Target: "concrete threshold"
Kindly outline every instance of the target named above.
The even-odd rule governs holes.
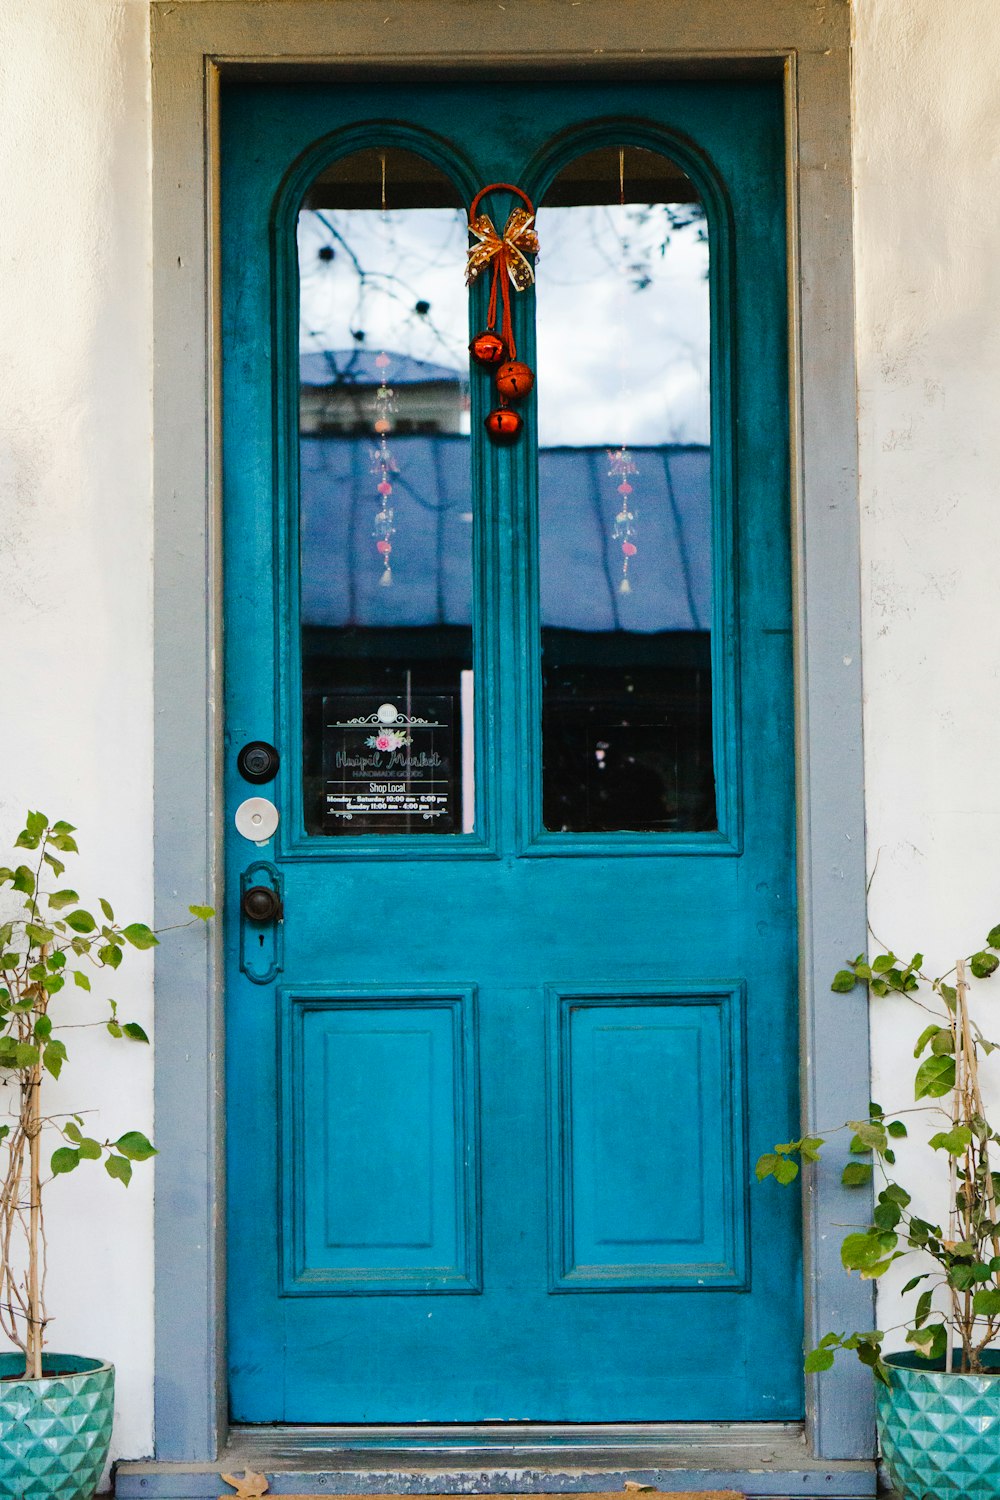
[[[117,1465],[114,1494],[125,1500],[215,1500],[234,1491],[220,1480],[221,1473],[259,1472],[268,1480],[268,1495],[291,1497],[417,1495],[422,1497],[468,1495],[520,1496],[554,1494],[579,1496],[621,1494],[628,1483],[667,1493],[733,1490],[757,1500],[818,1500],[822,1496],[870,1500],[876,1495],[875,1461],[817,1460],[808,1456],[800,1424],[641,1424],[601,1427],[490,1424],[474,1427],[366,1428],[292,1427],[234,1428],[223,1453],[214,1463],[131,1462]]]

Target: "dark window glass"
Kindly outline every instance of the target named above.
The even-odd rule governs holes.
[[[537,215],[542,249],[537,272],[540,605],[541,609],[543,818],[546,829],[575,832],[707,830],[717,826],[712,740],[712,546],[709,352],[709,247],[705,213],[691,182],[672,161],[648,150],[613,147],[581,156],[556,178]]]
[[[411,833],[456,834],[474,827],[474,763],[472,641],[472,538],[465,265],[466,217],[455,187],[428,163],[407,151],[372,149],[335,163],[311,186],[298,219],[300,299],[300,560],[305,824],[310,834]]]

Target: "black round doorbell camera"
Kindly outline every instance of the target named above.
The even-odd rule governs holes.
[[[261,741],[254,741],[246,744],[238,753],[237,766],[240,774],[247,782],[257,785],[266,783],[274,779],[280,766],[280,757],[278,751],[271,744]]]

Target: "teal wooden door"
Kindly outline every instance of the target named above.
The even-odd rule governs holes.
[[[237,1422],[361,1423],[790,1420],[802,1415],[799,1210],[790,1195],[753,1193],[751,1163],[771,1142],[797,1134],[797,1033],[783,129],[780,90],[767,84],[228,86],[224,101],[222,232],[226,738],[228,1255],[231,1412]],[[482,422],[495,398],[488,370],[469,367],[464,345],[485,324],[488,275],[464,290],[465,212],[479,187],[516,182],[538,204],[537,284],[513,298],[518,355],[539,373],[517,444],[491,447]],[[238,752],[258,740],[279,751],[277,775],[248,782]],[[482,206],[502,222],[514,200],[500,192]]]

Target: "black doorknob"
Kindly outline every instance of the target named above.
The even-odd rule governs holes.
[[[249,888],[244,892],[241,902],[243,913],[250,921],[261,924],[282,919],[283,911],[282,903],[278,892],[269,886],[258,885]]]
[[[267,742],[253,741],[243,746],[238,755],[237,766],[242,778],[253,784],[262,784],[273,780],[280,768],[280,756],[276,748]]]

